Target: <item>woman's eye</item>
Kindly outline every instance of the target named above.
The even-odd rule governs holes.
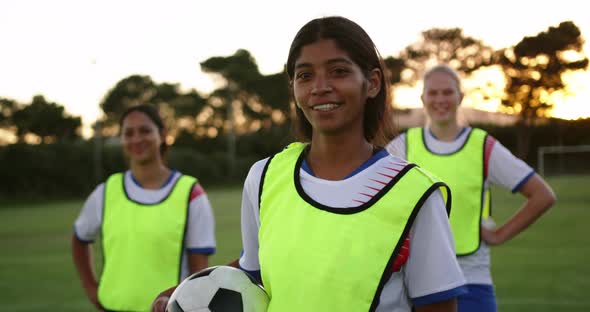
[[[152,130],[150,128],[144,127],[146,128],[141,128],[139,132],[142,134],[145,134],[143,135],[151,133]]]
[[[349,70],[348,70],[344,68],[337,68],[333,70],[333,73],[337,76],[342,76],[347,74],[348,72],[349,74]]]
[[[296,79],[307,79],[312,75],[308,72],[301,72],[296,75]]]

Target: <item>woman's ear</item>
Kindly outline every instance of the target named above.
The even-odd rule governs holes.
[[[367,93],[370,98],[375,98],[379,93],[381,89],[383,81],[382,82],[383,76],[380,69],[375,68],[369,73],[368,80],[368,88]]]

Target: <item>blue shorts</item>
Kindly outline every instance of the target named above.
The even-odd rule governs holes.
[[[494,289],[492,285],[478,284],[466,284],[468,293],[458,297],[458,312],[497,312],[497,307]]]

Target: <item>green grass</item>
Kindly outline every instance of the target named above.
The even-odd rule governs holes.
[[[548,180],[558,195],[558,204],[532,227],[513,240],[492,250],[492,268],[500,311],[590,311],[590,299],[585,295],[590,286],[590,261],[589,226],[583,223],[590,218],[590,209],[587,209],[590,196],[586,186],[590,184],[590,177],[561,177]],[[82,292],[70,255],[70,240],[73,222],[78,213],[83,201],[76,200],[43,202],[21,201],[0,202],[0,288],[0,311],[94,311]],[[210,261],[211,265],[225,264],[237,257],[241,249],[239,204],[241,199],[241,188],[209,189],[208,194],[215,210],[218,252]],[[502,222],[518,209],[522,201],[521,197],[502,190],[496,190],[494,194],[494,216],[498,222]]]
[[[586,293],[590,288],[590,242],[590,228],[586,222],[590,217],[590,193],[588,189],[590,177],[554,177],[549,181],[558,197],[557,204],[530,228],[514,239],[501,246],[492,248],[492,273],[495,283],[500,311],[590,311],[590,300]],[[499,190],[494,193],[493,212],[497,221],[502,222],[511,216],[522,204],[522,197]]]
[[[10,201],[0,203],[0,249],[3,253],[0,257],[0,311],[94,311],[83,293],[71,258],[70,241],[73,229],[73,223],[83,203],[82,199],[78,200],[42,202]],[[240,214],[241,188],[233,188],[208,190],[208,195],[215,210],[216,224],[217,252],[210,260],[211,265],[226,264],[238,257],[241,249],[240,228]],[[99,248],[95,248],[95,259],[100,260]]]

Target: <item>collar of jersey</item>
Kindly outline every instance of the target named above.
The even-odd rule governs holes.
[[[163,184],[159,189],[162,189],[169,185],[173,179],[174,176],[177,171],[174,169],[172,169],[170,174],[166,181]],[[144,189],[140,182],[137,180],[131,171],[132,170],[129,170],[129,174],[133,183],[139,187],[143,189]]]
[[[365,169],[369,167],[376,162],[381,159],[387,156],[388,152],[384,149],[378,149],[372,156],[371,158],[370,158],[353,171],[342,180],[344,180],[352,177],[361,172]],[[304,171],[310,175],[315,177],[315,176],[309,165],[306,161],[307,160],[303,159],[301,167]]]

